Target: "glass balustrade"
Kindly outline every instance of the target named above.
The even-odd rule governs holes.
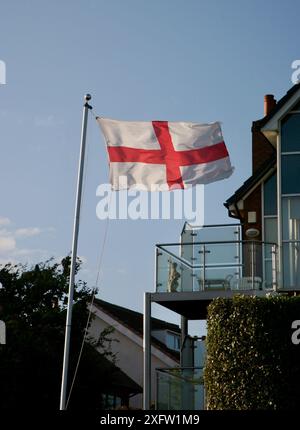
[[[226,242],[199,242],[175,244],[157,245],[156,250],[156,292],[209,291],[246,290],[262,290],[275,289],[277,285],[278,259],[276,244],[256,241],[228,241]],[[295,257],[295,263],[293,267],[293,274],[299,266],[297,251],[293,250]]]
[[[157,383],[156,409],[161,410],[201,410],[205,409],[205,398],[203,378],[203,368],[170,368],[166,369],[156,369]]]
[[[292,240],[288,241],[283,241],[283,253],[282,257],[283,263],[283,279],[284,285],[286,289],[300,290],[300,241]]]

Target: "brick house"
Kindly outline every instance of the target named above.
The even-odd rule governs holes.
[[[297,294],[300,289],[300,151],[300,84],[296,84],[277,103],[273,95],[266,95],[264,101],[264,117],[252,123],[252,175],[225,203],[230,217],[238,219],[241,223],[243,241],[253,237],[257,240],[267,243],[276,243],[278,247],[278,262],[277,291],[283,291]],[[261,272],[266,281],[266,285],[270,285],[272,276],[270,259],[262,251]]]
[[[252,175],[244,183],[224,204],[230,217],[235,219],[233,224],[194,227],[185,222],[179,243],[156,244],[155,282],[155,293],[145,292],[144,321],[145,328],[144,339],[145,346],[144,361],[145,382],[144,387],[144,409],[149,407],[151,395],[151,338],[150,334],[151,304],[156,303],[179,314],[181,318],[181,343],[180,364],[174,381],[172,369],[165,369],[165,373],[169,372],[168,388],[169,386],[168,408],[187,409],[205,409],[205,396],[202,379],[203,361],[196,358],[197,343],[191,346],[188,340],[188,324],[190,320],[206,320],[208,304],[217,297],[231,298],[239,294],[263,297],[270,294],[298,295],[300,291],[300,84],[296,84],[277,103],[273,95],[266,95],[264,99],[264,117],[252,123]],[[173,394],[180,379],[181,389],[175,402]],[[158,399],[165,392],[165,385],[158,384]],[[176,269],[176,291],[171,287]]]

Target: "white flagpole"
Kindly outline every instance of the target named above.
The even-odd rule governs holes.
[[[76,262],[78,238],[79,229],[80,211],[82,191],[84,167],[85,150],[86,142],[86,136],[88,116],[88,110],[92,108],[88,103],[92,95],[86,94],[84,98],[83,117],[82,121],[80,153],[78,173],[76,199],[72,246],[71,262],[69,284],[69,291],[67,311],[66,321],[64,349],[63,366],[62,377],[60,403],[60,410],[66,410],[67,394],[68,368],[69,362],[70,340],[72,315],[73,299]]]

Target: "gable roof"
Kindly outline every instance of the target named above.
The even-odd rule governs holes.
[[[282,98],[278,101],[274,107],[270,112],[270,113],[263,118],[257,121],[254,122],[261,127],[262,127],[266,124],[274,117],[276,113],[280,111],[283,106],[289,101],[300,88],[300,83],[293,85]]]
[[[100,309],[114,319],[125,326],[139,336],[143,338],[143,314],[105,301],[100,299],[95,298],[94,303],[95,306]],[[168,330],[180,334],[181,332],[179,326],[156,318],[151,318],[151,331],[162,330]],[[179,353],[173,350],[168,348],[163,342],[161,342],[152,336],[151,339],[152,344],[175,360],[179,360]]]
[[[262,178],[270,171],[275,168],[276,164],[276,154],[274,153],[271,158],[264,163],[251,177],[247,179],[239,189],[235,191],[235,193],[227,199],[224,205],[227,209],[231,205],[238,202],[240,200],[255,186],[259,183]]]
[[[274,152],[272,156],[264,163],[263,163],[261,167],[245,181],[241,187],[236,190],[234,194],[225,201],[224,206],[228,209],[231,204],[237,203],[241,199],[259,183],[268,172],[276,167],[276,153]],[[300,83],[299,83],[292,86],[287,92],[276,104],[269,114],[259,120],[253,122],[252,129],[261,130],[292,98],[300,89]]]

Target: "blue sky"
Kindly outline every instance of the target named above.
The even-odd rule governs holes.
[[[0,85],[0,131],[1,145],[0,170],[1,201],[0,224],[0,262],[9,260],[33,263],[52,256],[57,258],[70,252],[71,244],[83,94],[90,91],[95,114],[123,120],[161,120],[205,122],[222,121],[223,134],[236,171],[230,179],[207,186],[205,194],[205,220],[206,224],[230,222],[222,202],[251,174],[251,122],[263,116],[263,95],[272,92],[278,99],[291,87],[292,61],[300,58],[298,22],[300,7],[299,1],[268,1],[136,0],[18,1],[2,3],[0,21],[0,59],[7,63],[7,85]],[[142,310],[143,292],[153,290],[154,243],[173,242],[178,239],[184,220],[170,221],[110,221],[101,274],[100,295],[103,299],[138,310]],[[81,276],[91,285],[95,283],[98,258],[104,236],[105,222],[96,219],[96,187],[108,179],[108,167],[102,138],[95,120],[91,116],[88,131],[87,165],[78,253],[85,258]],[[175,319],[161,308],[153,310],[156,316]]]

